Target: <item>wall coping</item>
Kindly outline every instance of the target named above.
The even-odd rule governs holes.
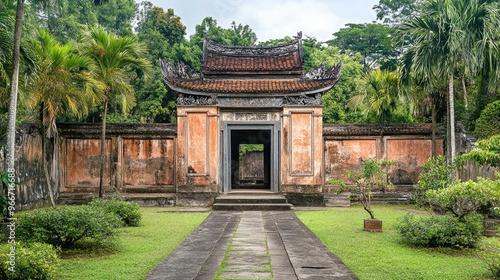
[[[108,123],[106,126],[106,136],[130,136],[139,135],[147,137],[145,138],[152,137],[165,136],[176,137],[177,133],[177,124],[161,123],[135,124],[126,123]],[[57,126],[60,131],[61,136],[69,138],[72,137],[76,138],[83,137],[81,138],[97,137],[101,135],[101,123],[58,123]]]
[[[323,136],[375,136],[398,135],[432,135],[432,124],[426,123],[420,123],[416,124],[323,124]],[[440,131],[438,130],[436,135],[440,135]]]

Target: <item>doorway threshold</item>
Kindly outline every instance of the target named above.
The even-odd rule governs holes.
[[[229,191],[229,194],[276,194],[276,193],[270,190],[262,189],[237,189]]]

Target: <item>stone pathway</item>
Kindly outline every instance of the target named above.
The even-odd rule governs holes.
[[[205,280],[220,279],[273,279],[277,280],[310,279],[358,279],[337,257],[333,255],[311,231],[300,221],[292,211],[263,212],[259,211],[231,212],[216,212],[211,213],[207,219],[149,274],[147,280],[168,279],[182,280],[187,279]]]

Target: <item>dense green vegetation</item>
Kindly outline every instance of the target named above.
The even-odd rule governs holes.
[[[85,1],[68,0],[48,1],[26,2],[21,47],[18,122],[43,120],[50,138],[55,121],[81,121],[100,122],[105,114],[108,122],[175,122],[175,95],[162,83],[158,58],[176,62],[181,61],[199,71],[204,33],[218,43],[234,45],[274,45],[291,40],[290,36],[260,43],[250,26],[234,22],[227,28],[219,26],[215,19],[207,16],[195,29],[195,33],[186,38],[186,27],[172,9],[165,10],[146,1],[138,4],[131,0]],[[499,2],[482,0],[467,1],[463,0],[444,1],[440,0],[381,0],[374,7],[374,23],[350,23],[339,30],[332,30],[332,39],[325,43],[319,42],[308,33],[304,40],[305,71],[318,64],[334,65],[339,61],[343,62],[342,78],[335,88],[324,95],[324,121],[330,123],[397,123],[430,122],[433,116],[438,123],[455,117],[473,131],[478,118],[482,116],[480,123],[488,123],[488,117],[500,115],[496,107],[488,106],[488,113],[480,114],[486,106],[499,98],[497,87],[498,71],[498,39],[493,30],[500,23]],[[124,37],[144,44],[138,48],[153,67],[149,75],[142,75],[145,68],[134,65],[123,67],[120,82],[124,93],[117,95],[108,93],[113,90],[98,75],[99,68],[84,64],[88,55],[88,29],[99,25],[119,38]],[[1,135],[5,133],[12,69],[12,54],[17,0],[6,0],[0,7],[0,89],[0,111]],[[61,70],[42,66],[56,59],[56,53],[66,52],[65,61],[57,61]],[[54,83],[50,81],[80,79],[75,83]],[[483,128],[477,128],[477,136],[483,137]],[[62,92],[66,93],[50,97],[47,93]],[[453,109],[446,118],[447,104]],[[432,37],[434,33],[444,37]],[[50,108],[52,101],[57,107]]]

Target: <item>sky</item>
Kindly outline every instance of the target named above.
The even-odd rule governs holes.
[[[319,42],[329,40],[333,38],[332,34],[344,27],[348,23],[370,23],[376,19],[376,13],[372,8],[380,0],[209,0],[150,0],[154,5],[164,9],[173,8],[175,14],[181,17],[181,21],[186,27],[187,36],[194,34],[195,26],[201,23],[206,16],[210,16],[216,19],[219,26],[227,29],[234,20],[238,24],[249,25],[256,34],[259,41],[266,41],[270,39],[278,39],[287,36],[295,36],[300,30],[305,35],[316,38]]]

